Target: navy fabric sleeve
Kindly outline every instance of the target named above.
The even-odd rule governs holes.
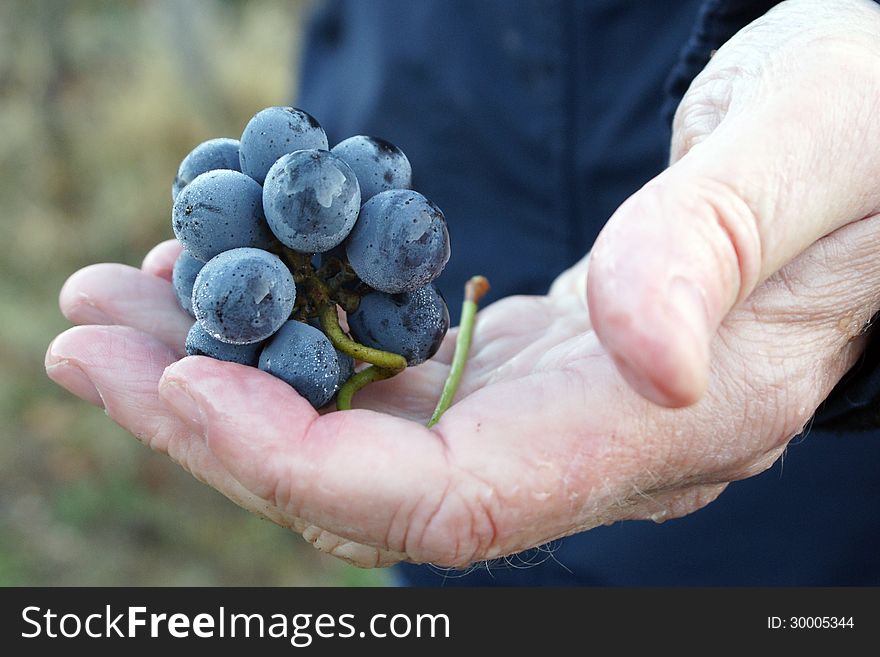
[[[853,429],[858,430],[872,430],[880,427],[880,340],[875,333],[869,341],[867,348],[859,361],[840,381],[817,411],[814,420],[814,425],[837,430]],[[876,333],[875,325],[879,316],[875,315],[867,330]]]
[[[691,82],[707,64],[712,53],[741,29],[764,14],[777,4],[780,0],[707,0],[701,7],[692,34],[684,45],[678,62],[671,72],[666,84],[667,98],[662,111],[670,124],[675,111]]]
[[[770,10],[779,1],[767,0],[709,0],[702,5],[693,31],[683,49],[678,62],[672,71],[666,85],[667,97],[663,110],[666,119],[670,124],[675,111],[691,82],[709,61],[712,52],[728,40],[740,29]],[[873,336],[862,358],[843,378],[816,412],[813,425],[837,430],[850,429],[870,430],[880,427],[880,341],[877,336]],[[876,315],[866,330],[872,330],[878,319]]]

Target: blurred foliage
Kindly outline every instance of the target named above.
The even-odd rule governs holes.
[[[0,271],[0,585],[357,585],[386,583],[387,574],[354,569],[316,552],[296,535],[250,516],[158,455],[151,453],[97,410],[50,383],[43,370],[43,355],[52,337],[68,326],[57,308],[57,294],[66,277],[78,268],[100,260],[138,265],[152,244],[170,237],[170,185],[180,159],[197,143],[214,136],[238,136],[249,117],[263,106],[289,103],[305,1],[153,0],[103,1],[5,0],[0,7]]]

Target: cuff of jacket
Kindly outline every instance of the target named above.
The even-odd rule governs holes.
[[[813,425],[819,427],[846,430],[866,430],[880,427],[880,338],[876,334],[875,323],[880,320],[880,316],[875,315],[866,331],[872,333],[864,352],[858,361],[838,383],[823,403],[818,408],[813,419]]]

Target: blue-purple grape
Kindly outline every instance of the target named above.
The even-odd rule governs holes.
[[[281,243],[296,251],[304,253],[320,253],[334,248],[348,236],[357,219],[361,199],[358,182],[353,171],[345,162],[328,151],[311,149],[295,151],[281,156],[270,169],[265,179],[263,191],[263,206],[269,227]]]
[[[268,248],[274,242],[274,238],[265,220],[262,207],[262,188],[252,179],[240,172],[229,170],[213,170],[198,176],[180,192],[172,208],[172,225],[175,235],[189,253],[197,259],[206,261],[227,250],[243,247]]]
[[[181,308],[194,317],[194,312],[192,306],[192,292],[195,280],[205,263],[191,256],[186,250],[182,250],[175,262],[172,272],[172,284],[176,297]]]
[[[433,356],[439,348],[449,328],[450,318],[447,305],[435,285],[430,284],[420,289],[409,293],[391,294],[372,292],[362,297],[356,310],[348,315],[348,325],[353,338],[364,345],[404,356],[409,366],[418,365]]]
[[[395,189],[410,189],[412,185],[412,168],[405,154],[396,146],[380,138],[360,135],[348,138],[332,148],[331,152],[345,161],[356,174],[361,190],[361,203],[365,202],[380,192]]]
[[[248,344],[265,340],[279,329],[291,314],[296,296],[296,287],[290,271],[277,256],[262,250],[250,248],[237,248],[220,254],[209,261],[198,274],[193,288],[192,303],[196,318],[208,334],[221,341],[233,344]]]
[[[355,368],[355,363],[352,357],[338,350],[336,350],[339,366],[339,371],[337,387],[336,386],[337,391],[354,374]]]
[[[282,155],[303,149],[328,149],[327,137],[322,127],[312,116],[302,110],[291,107],[269,107],[258,112],[247,124],[240,139],[240,170],[262,185],[269,169]]]
[[[285,323],[264,347],[259,359],[258,368],[285,381],[316,408],[320,408],[330,401],[338,388],[340,371],[337,353],[327,336],[319,330],[303,322],[292,320]]]
[[[339,366],[339,375],[338,379],[337,390],[354,374],[355,366],[355,362],[352,357],[337,349],[336,350]],[[316,317],[308,321],[309,325],[323,332],[320,320]]]
[[[247,344],[231,344],[216,339],[206,332],[199,322],[195,322],[188,333],[185,343],[185,351],[188,356],[207,356],[219,360],[237,363],[256,367],[263,342]]]
[[[224,138],[216,138],[204,142],[195,147],[181,162],[172,185],[172,200],[175,200],[180,191],[198,176],[209,171],[225,169],[240,171],[239,148],[239,140]]]
[[[369,286],[377,290],[392,294],[418,290],[438,277],[450,256],[449,236],[444,215],[436,205],[417,192],[409,190],[392,190],[378,193],[363,205],[356,223],[345,245],[349,261],[356,274]]]

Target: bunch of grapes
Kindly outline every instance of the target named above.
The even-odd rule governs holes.
[[[258,112],[248,123],[240,139],[213,139],[200,144],[183,159],[172,187],[172,227],[183,249],[173,268],[173,284],[180,306],[196,319],[186,339],[186,353],[254,366],[287,382],[317,409],[337,396],[337,407],[349,408],[354,392],[371,381],[386,378],[433,356],[449,328],[449,311],[434,283],[451,255],[445,216],[435,204],[411,188],[411,166],[401,149],[376,137],[354,136],[329,149],[326,134],[314,117],[293,107],[271,107]],[[356,373],[355,360],[373,364]]]

